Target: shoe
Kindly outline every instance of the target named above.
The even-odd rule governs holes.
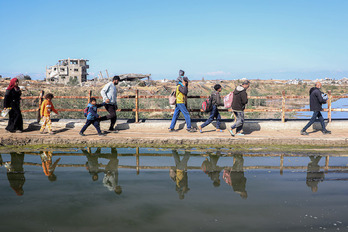
[[[52,132],[49,132],[50,135],[54,135],[55,133],[51,131]]]
[[[236,136],[244,136],[244,134],[240,132],[241,133],[236,133]]]
[[[79,131],[79,135],[82,136],[86,136],[86,135],[80,132]]]
[[[301,130],[301,135],[309,135],[309,133],[305,131]]]
[[[23,131],[21,130],[17,130],[14,132],[19,133],[23,133]]]
[[[201,126],[198,126],[199,132],[202,133],[203,133],[202,128]]]
[[[216,129],[217,132],[222,132],[224,131],[220,129]]]
[[[198,131],[194,128],[190,128],[186,130],[189,132],[192,133]]]
[[[97,135],[99,136],[107,136],[105,134],[101,133],[99,134]]]
[[[115,129],[109,129],[108,132],[113,133],[118,133],[119,131]]]
[[[325,130],[323,130],[322,133],[325,134],[331,134],[331,131]]]
[[[234,134],[232,129],[230,129],[229,132],[233,138],[235,135],[236,134]]]
[[[169,127],[169,132],[175,132],[175,129],[170,129]]]

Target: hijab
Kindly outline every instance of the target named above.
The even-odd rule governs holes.
[[[12,78],[7,89],[8,90],[13,90],[11,89],[19,90],[19,89],[18,85],[17,88],[15,85],[18,80],[17,78],[13,78],[13,80]]]

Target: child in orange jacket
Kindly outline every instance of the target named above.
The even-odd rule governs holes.
[[[49,133],[50,134],[54,134],[52,131],[51,125],[51,121],[50,116],[51,111],[56,112],[54,113],[58,114],[58,112],[54,107],[52,102],[53,96],[54,98],[53,94],[50,93],[45,96],[45,99],[41,105],[40,114],[42,118],[42,122],[43,122],[42,126],[40,130],[40,133],[43,134],[46,127],[46,125]]]

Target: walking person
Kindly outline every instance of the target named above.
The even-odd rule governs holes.
[[[42,120],[43,123],[40,129],[40,133],[43,134],[46,127],[47,126],[48,132],[51,136],[52,135],[54,134],[51,127],[52,123],[51,120],[50,115],[52,111],[58,115],[59,114],[57,110],[54,107],[52,100],[54,97],[54,95],[50,93],[48,94],[46,94],[45,99],[42,104],[41,106],[40,113]]]
[[[12,133],[19,132],[23,132],[23,120],[20,108],[21,92],[20,88],[19,87],[19,82],[17,78],[13,78],[10,82],[9,86],[7,87],[4,99],[4,110],[8,109],[7,108],[11,109],[9,112],[9,118],[7,128],[6,126],[5,130]]]
[[[116,86],[120,81],[120,77],[118,76],[114,76],[112,81],[107,84],[103,87],[101,91],[101,95],[103,98],[103,102],[105,102],[105,107],[109,114],[106,116],[104,116],[99,119],[100,121],[109,120],[111,121],[110,126],[108,131],[111,132],[117,133],[118,131],[114,128],[117,119],[116,110],[118,109],[117,102],[117,90]]]
[[[96,103],[96,98],[92,98],[91,97],[90,102],[87,107],[88,107],[87,115],[87,119],[85,124],[79,133],[79,135],[84,136],[85,136],[84,131],[92,124],[93,124],[97,131],[99,136],[105,136],[105,134],[101,132],[99,119],[101,118],[97,113],[97,109],[105,105],[105,103],[99,104]]]
[[[220,84],[216,84],[214,87],[214,91],[215,90],[211,95],[210,99],[212,100],[212,105],[213,107],[209,118],[200,126],[198,126],[200,133],[203,133],[202,128],[206,127],[208,125],[216,118],[217,123],[216,124],[216,131],[220,132],[224,132],[220,129],[220,123],[221,125],[220,119],[221,121],[221,116],[218,110],[218,106],[224,106],[224,104],[221,100],[220,92],[222,91],[222,88]]]
[[[301,130],[301,135],[308,135],[308,132],[305,131],[315,122],[316,118],[318,118],[321,124],[322,128],[322,133],[325,134],[331,134],[331,131],[326,130],[324,119],[320,111],[323,111],[322,106],[322,104],[326,104],[326,100],[323,99],[321,90],[320,89],[323,85],[319,82],[317,82],[315,86],[311,88],[309,93],[310,95],[310,111],[313,111],[313,114],[310,120],[306,126]]]
[[[188,85],[189,79],[185,76],[184,75],[184,71],[180,69],[179,73],[179,77],[177,78],[176,85],[177,85],[176,90],[176,105],[175,109],[171,123],[169,130],[169,132],[171,132],[175,131],[174,129],[175,125],[181,111],[184,116],[187,126],[187,131],[190,132],[196,132],[195,128],[191,128],[191,119],[188,111],[186,106],[188,90]]]
[[[241,84],[242,85],[237,86],[233,93],[233,97],[232,108],[234,115],[236,119],[235,123],[232,125],[230,130],[229,131],[232,136],[244,136],[244,135],[241,131],[243,127],[244,123],[244,112],[245,106],[248,102],[248,97],[246,91],[249,87],[250,85],[250,81],[246,80]],[[234,134],[233,130],[235,129],[237,130]]]

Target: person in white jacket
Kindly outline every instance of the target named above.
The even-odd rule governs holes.
[[[116,110],[118,109],[117,104],[117,91],[116,86],[119,82],[120,81],[120,77],[118,76],[114,76],[112,81],[108,83],[103,87],[101,91],[101,95],[103,98],[103,102],[105,102],[105,107],[109,114],[109,115],[101,117],[99,120],[101,121],[110,119],[111,121],[109,129],[109,132],[118,132],[114,127],[117,119]]]

